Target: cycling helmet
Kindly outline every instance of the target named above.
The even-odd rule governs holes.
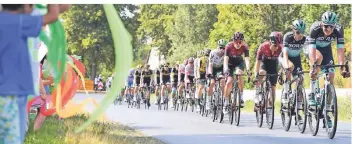
[[[294,29],[297,30],[302,33],[305,31],[306,25],[304,21],[300,19],[299,20],[295,20],[292,24]]]
[[[212,50],[208,48],[204,50],[204,54],[205,56],[209,56],[211,51]]]
[[[233,39],[234,40],[242,40],[240,41],[244,40],[244,34],[240,32],[236,32],[235,34],[234,32]]]
[[[218,46],[221,47],[225,47],[227,43],[227,41],[223,39],[220,39],[218,42]]]
[[[272,32],[269,37],[271,45],[272,44],[282,44],[282,34],[280,32],[274,31],[276,32]]]
[[[325,24],[336,24],[337,22],[337,14],[333,12],[329,11],[328,11],[324,13],[321,18],[322,18],[322,22]]]
[[[191,56],[188,60],[188,63],[193,63],[194,62],[194,58],[192,57]]]

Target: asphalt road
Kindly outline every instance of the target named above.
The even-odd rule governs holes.
[[[284,131],[282,126],[280,117],[276,116],[275,119],[274,128],[270,131],[265,124],[265,119],[262,128],[257,127],[254,113],[242,113],[241,116],[240,126],[237,127],[229,124],[227,116],[225,116],[223,123],[214,122],[208,117],[201,117],[198,113],[174,111],[170,109],[167,111],[159,111],[155,105],[152,106],[150,110],[130,108],[127,108],[126,104],[114,106],[112,103],[104,114],[110,119],[137,129],[147,135],[152,136],[170,144],[235,144],[239,143],[246,144],[351,144],[351,123],[343,122],[339,122],[337,132],[335,138],[331,140],[328,138],[325,129],[320,128],[319,132],[317,136],[311,136],[308,124],[305,133],[301,135],[293,122],[289,132]],[[78,92],[74,99],[77,102],[84,100],[87,96]],[[90,94],[90,96],[99,101],[103,98],[103,94]],[[93,106],[88,104],[87,109],[88,111],[92,110]]]

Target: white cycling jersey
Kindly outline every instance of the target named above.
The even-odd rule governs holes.
[[[186,68],[185,69],[185,74],[189,76],[194,76],[194,65],[192,64],[187,64]]]
[[[223,66],[224,56],[224,52],[223,52],[219,49],[214,49],[216,50],[212,50],[209,56],[209,62],[211,62],[213,66],[213,67],[217,68],[221,68],[219,67]]]

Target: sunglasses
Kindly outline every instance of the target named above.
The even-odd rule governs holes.
[[[295,29],[295,33],[299,35],[300,34],[304,34],[304,31]]]
[[[336,26],[332,25],[323,25],[325,29],[331,28],[332,29]]]
[[[233,41],[237,44],[242,44],[242,41],[238,40]]]

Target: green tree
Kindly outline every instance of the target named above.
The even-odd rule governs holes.
[[[65,28],[69,54],[74,54],[81,55],[87,70],[88,76],[92,79],[96,74],[104,71],[111,72],[113,71],[114,61],[115,61],[113,44],[110,31],[103,9],[102,5],[72,5],[71,9],[63,14],[61,17],[64,21]],[[136,11],[138,7],[133,5],[115,5],[121,16],[127,28],[132,35],[135,35],[137,29],[139,24],[137,20],[138,15],[139,15]],[[134,46],[139,45],[135,38]]]
[[[168,61],[173,63],[177,61],[181,61],[191,56],[195,56],[196,52],[200,50],[205,48],[209,38],[209,31],[213,28],[213,24],[217,21],[218,12],[215,5],[203,5],[200,4],[196,5],[179,5],[177,10],[174,15],[173,23],[168,27],[167,32],[172,43],[172,47],[169,51],[169,56],[167,60]]]

